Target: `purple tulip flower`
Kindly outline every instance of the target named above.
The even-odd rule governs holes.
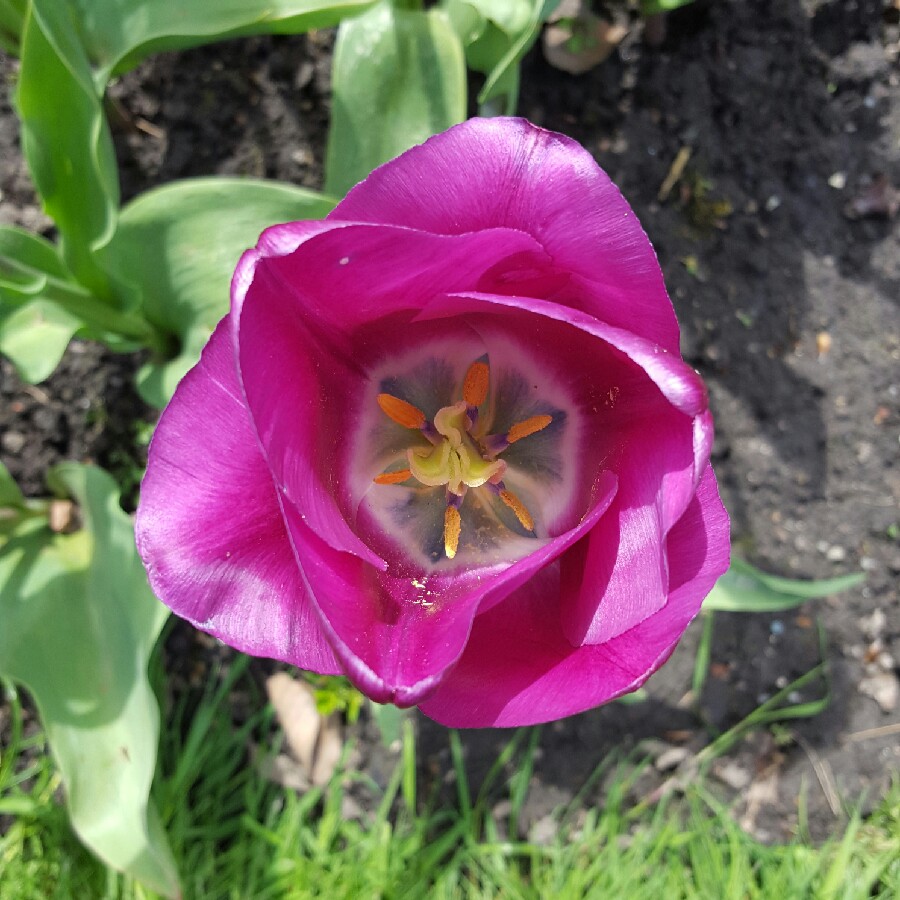
[[[709,462],[713,430],[704,384],[679,354],[679,330],[652,247],[628,204],[587,152],[567,138],[516,119],[475,119],[453,128],[374,171],[324,220],[273,226],[239,262],[232,284],[231,308],[161,418],[152,443],[135,531],[154,591],[179,615],[240,650],[322,673],[344,673],[372,700],[411,706],[451,726],[513,726],[547,721],[588,709],[639,687],[667,658],[729,560],[729,528]]]

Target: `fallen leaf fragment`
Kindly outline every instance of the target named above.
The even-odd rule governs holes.
[[[74,521],[74,504],[68,500],[54,500],[50,502],[48,512],[48,524],[52,532],[59,534],[70,531]]]
[[[682,146],[678,152],[657,194],[657,199],[661,202],[667,200],[673,188],[677,183],[683,174],[686,166],[692,154],[692,147],[688,146]]]
[[[332,776],[340,759],[343,743],[339,721],[336,715],[323,717],[316,708],[315,694],[311,686],[285,672],[278,672],[267,679],[266,688],[292,757],[281,755],[260,765],[262,773],[281,784],[303,791],[311,785],[325,784]]]
[[[832,346],[832,338],[828,332],[823,331],[816,334],[816,345],[817,353],[820,358],[828,354]]]
[[[900,683],[893,672],[879,672],[861,680],[858,686],[859,692],[873,699],[878,705],[883,713],[890,713],[895,710],[900,699]]]

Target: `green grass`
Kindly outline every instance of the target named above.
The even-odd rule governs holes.
[[[358,773],[346,772],[326,787],[301,796],[264,781],[247,758],[246,748],[253,737],[271,731],[271,716],[238,663],[224,679],[214,679],[198,704],[176,707],[165,728],[155,796],[179,862],[186,900],[292,898],[523,898],[613,898],[617,900],[797,898],[900,898],[900,782],[866,823],[854,817],[842,835],[818,848],[798,840],[786,845],[766,848],[743,833],[725,808],[700,785],[688,789],[686,797],[637,810],[625,801],[638,768],[619,764],[605,806],[584,811],[580,796],[557,814],[558,834],[547,847],[513,840],[530,780],[538,731],[529,728],[513,735],[477,794],[470,790],[459,735],[448,732],[457,793],[451,804],[420,796],[415,767],[416,753],[411,727],[405,723],[402,751],[389,785],[383,791]],[[0,815],[13,817],[0,841],[0,895],[6,900],[149,898],[141,887],[104,868],[78,846],[59,803],[58,778],[43,749],[43,736],[23,737],[18,701],[12,696],[12,738],[0,764]],[[363,824],[341,816],[346,794],[362,790],[378,799]],[[233,727],[229,708],[237,691],[257,713],[240,728]],[[509,816],[498,824],[488,812],[501,796],[509,799]]]

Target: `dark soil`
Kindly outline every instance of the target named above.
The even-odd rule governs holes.
[[[709,383],[718,431],[713,457],[740,553],[767,570],[796,577],[823,577],[863,570],[866,586],[784,615],[716,615],[709,679],[695,709],[687,696],[700,629],[696,624],[666,668],[648,684],[650,700],[632,705],[615,704],[544,728],[523,829],[546,827],[549,810],[573,796],[607,752],[642,745],[656,756],[676,746],[693,752],[820,661],[819,623],[824,631],[831,697],[826,713],[744,741],[713,769],[747,828],[766,840],[784,839],[797,827],[799,796],[805,792],[812,832],[821,837],[839,826],[846,804],[873,803],[900,767],[897,697],[900,632],[896,587],[900,564],[900,474],[897,467],[900,418],[900,260],[897,221],[886,212],[860,216],[861,203],[884,185],[900,185],[900,27],[895,4],[878,0],[722,0],[697,3],[672,16],[663,46],[647,48],[637,27],[608,62],[581,77],[552,70],[537,49],[524,61],[520,112],[532,121],[575,137],[597,157],[633,204],[657,249],[683,329],[683,351]],[[328,108],[331,34],[284,39],[256,39],[152,58],[110,90],[125,200],[161,182],[197,174],[240,173],[320,187]],[[0,384],[0,455],[28,493],[40,493],[43,471],[55,459],[89,459],[115,467],[117,461],[139,459],[132,422],[145,414],[127,385],[135,361],[76,343],[52,379],[35,388],[22,386],[4,362]],[[36,207],[16,145],[16,125],[7,98],[15,72],[14,61],[0,59],[4,90],[0,98],[0,220],[47,232],[50,224]],[[445,731],[419,716],[423,775],[440,778],[450,769]],[[462,735],[474,775],[483,774],[510,735],[487,730]],[[360,728],[360,764],[376,774],[387,769],[372,726]],[[659,789],[676,754],[668,754],[638,784],[639,795]],[[659,191],[682,147],[692,151],[683,174],[666,199]],[[169,661],[207,650],[174,628]],[[829,689],[819,681],[792,700],[813,700]]]

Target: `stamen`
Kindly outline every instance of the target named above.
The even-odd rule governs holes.
[[[486,400],[489,384],[489,367],[485,362],[475,361],[469,368],[465,377],[463,391],[463,397],[468,407],[478,407]]]
[[[552,416],[548,415],[536,415],[515,424],[509,429],[506,435],[506,440],[511,444],[542,430],[551,424],[552,420]]]
[[[448,505],[445,511],[444,524],[444,546],[446,555],[448,559],[453,559],[457,552],[461,530],[461,517],[458,509],[451,505]]]
[[[503,503],[513,511],[521,525],[528,531],[534,531],[534,521],[528,510],[519,498],[510,490],[505,488],[499,491],[499,496]]]
[[[384,413],[397,424],[410,429],[421,429],[426,422],[426,418],[423,412],[411,404],[401,399],[386,393],[380,393],[377,397],[377,402]]]
[[[411,478],[412,474],[410,469],[403,469],[398,471],[386,472],[377,475],[373,480],[374,483],[380,485],[391,485],[401,483]]]

